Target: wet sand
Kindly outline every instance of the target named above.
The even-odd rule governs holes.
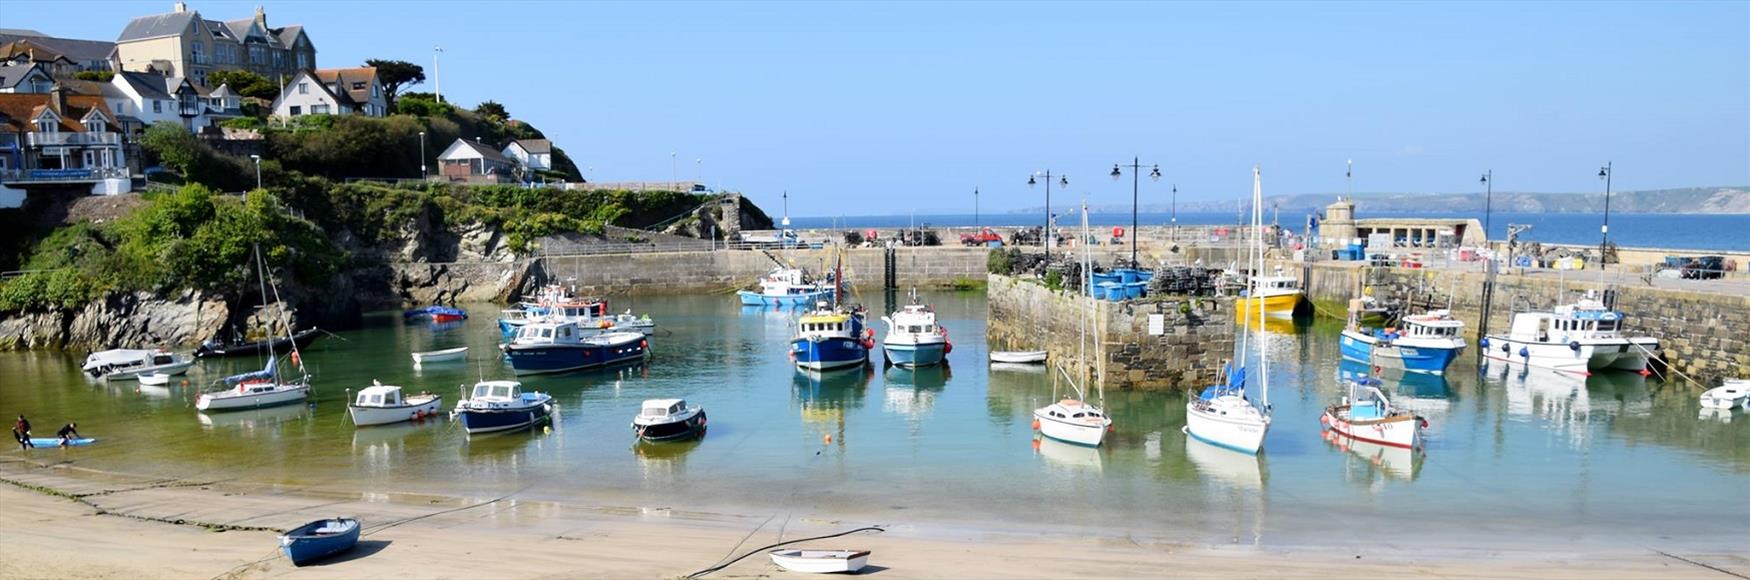
[[[828,534],[872,524],[770,515],[724,514],[522,501],[514,497],[478,499],[283,489],[235,484],[156,480],[0,459],[0,500],[8,524],[0,527],[0,578],[466,578],[681,577],[758,547],[788,539]],[[1393,551],[1316,548],[1284,550],[1174,544],[1131,536],[1054,536],[1018,530],[971,531],[922,523],[887,522],[890,531],[812,542],[815,547],[855,547],[873,550],[872,570],[880,578],[1007,577],[1154,577],[1159,576],[1308,578],[1366,574],[1387,577],[1603,578],[1607,577],[1718,578],[1725,575],[1702,564],[1742,574],[1750,573],[1750,554],[1675,554],[1696,564],[1640,549],[1589,552],[1581,545],[1564,552],[1445,551],[1434,557]],[[236,528],[286,529],[322,517],[342,514],[363,519],[367,529],[359,547],[337,560],[297,569],[275,552],[275,531]],[[758,553],[710,576],[724,578],[786,575]]]

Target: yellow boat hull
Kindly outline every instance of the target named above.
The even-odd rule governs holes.
[[[1292,318],[1294,311],[1301,299],[1301,293],[1266,296],[1261,298],[1264,315],[1270,318]],[[1243,320],[1249,318],[1254,318],[1258,315],[1253,309],[1260,302],[1260,298],[1238,299],[1235,306],[1237,320]]]

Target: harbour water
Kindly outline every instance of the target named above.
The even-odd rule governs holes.
[[[1712,214],[1611,214],[1610,238],[1620,246],[1631,247],[1729,251],[1750,251],[1750,237],[1722,235],[1718,232],[1750,231],[1750,215]],[[1533,227],[1521,235],[1521,240],[1562,244],[1598,244],[1603,214],[1535,213],[1494,212],[1489,220],[1489,239],[1506,240],[1508,224],[1525,224]],[[964,214],[822,217],[794,217],[791,224],[798,228],[850,228],[867,227],[900,228],[926,224],[939,227],[984,225],[989,226],[1031,226],[1043,223],[1042,213],[987,213],[982,215]],[[1444,211],[1437,213],[1386,212],[1366,211],[1364,205],[1357,213],[1357,218],[1465,218],[1484,219],[1482,212]],[[1230,225],[1241,221],[1238,214],[1225,212],[1180,212],[1177,216],[1179,225]],[[1130,213],[1091,213],[1090,221],[1093,226],[1129,226],[1132,218]],[[1297,232],[1304,230],[1305,211],[1290,212],[1284,209],[1279,216],[1283,226]],[[1137,216],[1138,224],[1154,226],[1169,224],[1172,216],[1166,213],[1144,212]]]
[[[1033,439],[1029,413],[1053,399],[1054,385],[1045,370],[987,366],[982,292],[926,292],[955,343],[950,367],[907,371],[874,365],[860,372],[810,376],[796,372],[785,354],[795,312],[741,307],[724,295],[617,299],[612,309],[648,313],[660,324],[648,363],[604,371],[522,378],[527,388],[552,393],[561,407],[551,430],[469,437],[448,421],[357,429],[345,419],[345,397],[373,380],[441,393],[448,408],[465,382],[511,376],[496,351],[495,305],[473,305],[471,321],[450,328],[404,322],[397,312],[372,315],[363,329],[324,339],[303,353],[317,384],[315,405],[202,416],[192,406],[195,387],[231,372],[258,368],[259,360],[203,361],[188,377],[191,385],[163,389],[87,380],[76,369],[82,353],[0,352],[0,412],[29,414],[40,435],[71,419],[99,443],[86,448],[30,451],[32,459],[68,459],[80,467],[174,478],[375,494],[436,494],[484,498],[505,495],[586,505],[843,518],[877,522],[934,522],[948,527],[1150,536],[1185,542],[1279,546],[1374,544],[1405,548],[1506,548],[1573,544],[1738,549],[1750,530],[1750,415],[1702,413],[1693,388],[1621,373],[1575,378],[1502,367],[1476,369],[1474,353],[1456,362],[1450,375],[1385,381],[1398,403],[1428,418],[1427,449],[1416,453],[1326,441],[1316,418],[1339,392],[1338,374],[1367,370],[1339,364],[1336,325],[1272,326],[1267,340],[1275,421],[1261,458],[1186,441],[1182,393],[1106,392],[1116,429],[1098,450]],[[681,444],[635,445],[629,423],[643,399],[679,396],[704,407],[712,418],[704,440]],[[469,361],[412,367],[408,352],[470,345]],[[879,294],[864,301],[881,310]]]

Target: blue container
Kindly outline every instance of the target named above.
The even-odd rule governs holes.
[[[1099,287],[1108,284],[1121,283],[1121,276],[1115,273],[1100,273],[1096,272],[1091,274],[1092,282],[1095,287]]]
[[[1140,270],[1136,272],[1136,281],[1146,283],[1151,281],[1154,277],[1154,271]]]
[[[1120,277],[1120,282],[1124,284],[1130,284],[1137,281],[1137,271],[1130,269],[1117,270]]]
[[[1102,282],[1095,285],[1092,295],[1094,298],[1104,300],[1114,300],[1113,295],[1115,291],[1121,299],[1123,290],[1121,285],[1114,282]]]
[[[1129,283],[1124,285],[1124,289],[1125,297],[1129,299],[1138,299],[1144,296],[1148,282],[1142,281]]]

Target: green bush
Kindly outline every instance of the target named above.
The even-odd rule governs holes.
[[[987,259],[987,272],[1002,275],[1008,275],[1012,273],[1013,263],[1012,258],[1008,252],[1002,249],[991,249],[988,254]]]
[[[1046,272],[1045,279],[1045,284],[1047,288],[1055,292],[1063,290],[1063,275],[1060,271],[1053,270]]]

